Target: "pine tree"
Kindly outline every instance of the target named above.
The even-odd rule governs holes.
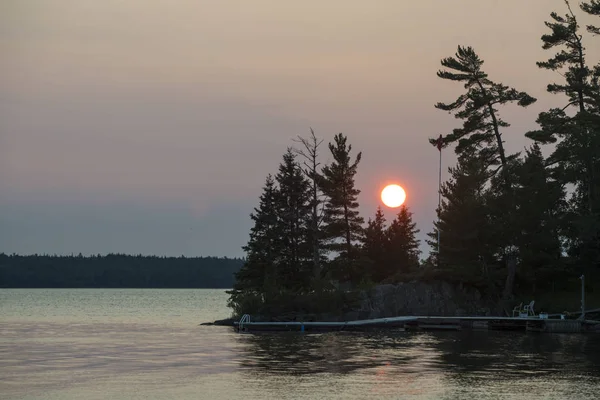
[[[309,287],[311,274],[310,262],[312,258],[311,247],[308,238],[308,224],[310,213],[310,201],[309,184],[296,160],[292,149],[288,149],[284,156],[275,179],[279,187],[275,197],[281,244],[281,254],[278,260],[278,273],[280,277],[280,284],[283,288],[295,290]]]
[[[406,205],[402,205],[396,217],[391,223],[386,232],[387,239],[386,260],[387,269],[386,274],[388,277],[399,273],[406,273],[418,267],[419,263],[419,241],[415,238],[419,231],[412,219],[412,214],[408,209]]]
[[[600,16],[600,0],[589,0],[591,1],[583,2],[579,5],[581,9],[588,14],[596,16]],[[588,25],[587,28],[588,32],[596,35],[600,35],[600,27],[593,25]]]
[[[465,47],[459,46],[455,57],[444,58],[441,63],[448,70],[440,70],[437,75],[441,78],[464,83],[467,92],[451,103],[437,103],[436,108],[450,112],[455,112],[456,118],[463,120],[463,126],[454,130],[442,140],[444,145],[457,142],[456,153],[460,155],[466,152],[477,152],[476,156],[485,164],[487,168],[499,165],[496,171],[500,168],[505,169],[519,155],[507,155],[504,148],[501,129],[511,125],[501,119],[496,106],[514,103],[522,107],[526,107],[536,101],[532,96],[505,85],[491,81],[482,69],[483,62],[471,47]],[[505,299],[512,295],[512,285],[516,272],[515,265],[514,243],[508,243],[502,252],[506,254],[507,277],[504,293]],[[509,178],[510,174],[504,172],[501,174],[504,190],[506,191],[509,209],[514,208],[514,198]],[[437,139],[430,139],[430,143],[437,144]],[[512,216],[509,212],[506,217],[510,220]]]
[[[326,198],[324,213],[324,239],[328,242],[327,246],[328,250],[339,253],[330,267],[333,277],[341,281],[358,281],[362,278],[356,262],[360,256],[360,252],[357,246],[363,239],[363,230],[362,225],[365,221],[359,215],[358,209],[359,205],[357,200],[360,190],[356,189],[354,179],[362,155],[359,151],[353,163],[350,154],[353,147],[347,143],[347,137],[340,133],[334,137],[334,143],[329,143],[329,149],[333,157],[333,161],[322,169],[321,188]]]
[[[501,164],[505,165],[509,159],[504,148],[501,129],[510,125],[499,117],[497,106],[515,102],[524,108],[537,100],[526,93],[492,81],[482,69],[484,61],[480,59],[472,47],[459,46],[455,57],[444,58],[441,63],[447,70],[440,70],[437,74],[440,78],[463,83],[467,91],[451,103],[438,103],[435,107],[442,110],[455,113],[456,118],[463,120],[463,127],[454,129],[452,133],[443,138],[443,145],[456,143],[456,153],[460,155],[469,148],[478,149],[480,159],[490,166]],[[430,139],[430,143],[437,144],[437,139]]]
[[[589,85],[584,85],[584,90],[586,102],[586,113],[580,113],[583,124],[587,126],[589,138],[588,137],[589,148],[586,154],[588,158],[587,168],[588,184],[579,183],[579,189],[576,193],[573,200],[573,208],[578,211],[572,229],[570,254],[579,258],[585,264],[591,267],[595,266],[600,269],[600,132],[600,62],[590,69]],[[580,4],[581,9],[588,14],[595,16],[600,16],[600,1],[592,0]],[[600,35],[600,27],[591,24],[586,27],[588,32],[594,35]]]
[[[439,221],[434,222],[435,230],[427,235],[431,238],[427,243],[434,249],[432,255],[437,259],[438,269],[444,272],[445,279],[467,283],[479,283],[487,279],[490,267],[496,264],[490,236],[490,230],[486,200],[486,184],[490,174],[487,170],[485,163],[474,154],[465,153],[459,158],[457,167],[448,168],[451,178],[442,185],[441,193],[443,198],[441,208],[438,212]],[[437,251],[437,234],[440,230],[440,252]]]
[[[388,273],[386,264],[387,260],[386,255],[388,238],[386,234],[387,229],[385,225],[386,221],[381,207],[378,207],[375,216],[373,220],[369,219],[365,231],[365,240],[363,248],[364,255],[370,261],[370,277],[373,282],[380,282],[388,277]]]
[[[549,60],[536,63],[540,68],[558,72],[565,78],[564,83],[553,83],[548,85],[547,92],[565,95],[568,100],[564,108],[554,108],[539,114],[537,121],[541,129],[529,132],[525,136],[541,143],[557,143],[547,163],[555,167],[552,173],[564,184],[574,184],[575,190],[571,203],[571,221],[569,243],[569,252],[587,266],[600,265],[600,74],[600,64],[591,69],[587,62],[583,36],[575,14],[572,10],[568,1],[565,1],[569,12],[562,17],[555,12],[551,13],[551,21],[545,23],[551,32],[542,36],[544,50],[558,49],[557,53]],[[582,10],[592,15],[600,15],[599,5],[597,0],[581,4]],[[597,33],[597,27],[590,25],[587,30],[592,33]]]

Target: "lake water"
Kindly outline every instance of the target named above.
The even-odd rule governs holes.
[[[239,334],[226,327],[199,326],[199,323],[227,317],[226,294],[220,290],[132,290],[78,289],[22,290],[0,289],[0,399],[362,399],[498,399],[503,398],[570,399],[600,399],[600,336],[493,332],[385,333],[265,334]]]

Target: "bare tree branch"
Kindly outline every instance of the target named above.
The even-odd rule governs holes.
[[[310,181],[312,210],[310,221],[311,238],[313,250],[313,272],[316,279],[320,274],[321,238],[320,229],[323,219],[323,215],[324,203],[322,199],[322,193],[319,186],[319,178],[320,180],[319,168],[321,164],[318,160],[318,156],[319,146],[323,143],[323,139],[318,139],[315,134],[313,128],[310,129],[311,134],[309,138],[304,138],[300,136],[292,140],[299,144],[301,148],[293,148],[293,151],[298,155],[304,158],[302,171]]]

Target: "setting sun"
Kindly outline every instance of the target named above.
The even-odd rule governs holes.
[[[402,205],[406,198],[406,194],[403,188],[396,184],[392,184],[385,187],[381,193],[381,199],[385,205],[391,208],[396,208]]]

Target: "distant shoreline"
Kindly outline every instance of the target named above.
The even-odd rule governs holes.
[[[210,257],[167,257],[115,254],[110,254],[103,256],[65,256],[31,255],[25,256],[0,254],[0,288],[41,289],[90,289],[94,288],[103,289],[227,289],[233,287],[234,275],[243,265],[243,259]]]
[[[181,290],[194,290],[198,289],[219,290],[229,290],[232,288],[224,287],[24,287],[8,287],[0,286],[0,290],[5,289],[37,289],[41,290],[54,289],[96,289],[100,290],[115,289],[124,290],[147,289],[158,289]]]

